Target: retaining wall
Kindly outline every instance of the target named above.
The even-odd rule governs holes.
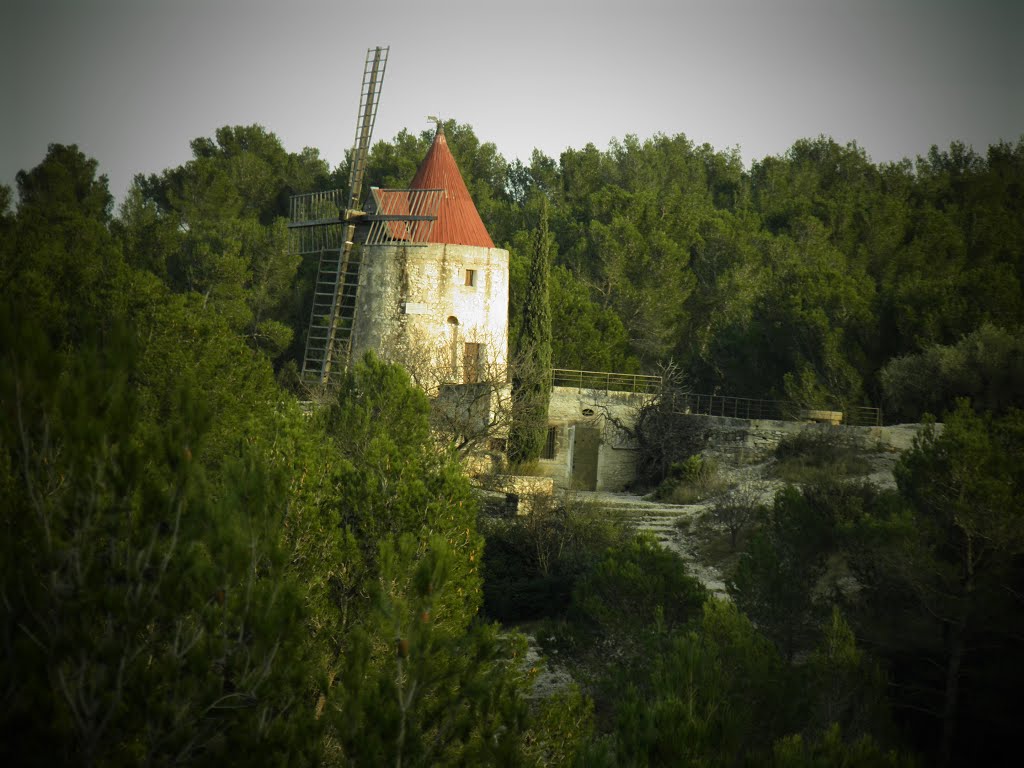
[[[734,460],[742,457],[754,462],[767,459],[783,439],[804,432],[834,433],[848,437],[867,447],[899,452],[909,449],[912,445],[914,437],[924,428],[922,424],[908,424],[873,427],[847,426],[790,421],[762,420],[700,415],[691,415],[684,418],[699,420],[707,442],[703,454]]]

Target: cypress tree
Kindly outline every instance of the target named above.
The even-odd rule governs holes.
[[[512,401],[514,410],[508,445],[509,459],[515,463],[523,463],[537,459],[543,449],[546,433],[551,384],[552,346],[551,312],[549,301],[549,278],[550,268],[547,199],[543,198],[541,206],[540,222],[535,237],[527,291],[522,308],[522,320],[514,351],[512,377]]]

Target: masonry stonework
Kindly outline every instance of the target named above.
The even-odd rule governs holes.
[[[838,433],[861,444],[895,452],[907,451],[912,445],[914,438],[924,427],[920,424],[910,424],[883,426],[837,426],[825,423],[747,419],[693,414],[685,417],[699,422],[707,440],[707,447],[701,452],[706,455],[732,460],[744,458],[750,461],[760,461],[768,459],[782,440],[797,434],[809,432]]]
[[[434,392],[439,384],[480,380],[485,372],[504,370],[508,356],[509,253],[504,249],[435,243],[424,247],[374,246],[364,248],[352,340],[352,354],[356,360],[371,348],[383,358],[404,365],[425,390]]]
[[[553,387],[551,395],[548,423],[553,433],[553,457],[538,460],[538,471],[541,475],[552,478],[556,487],[567,489],[610,491],[622,491],[636,478],[637,446],[627,431],[634,423],[639,409],[651,399],[649,395],[569,387]]]

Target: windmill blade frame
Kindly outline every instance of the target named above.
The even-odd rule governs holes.
[[[368,50],[364,66],[364,74],[361,88],[358,118],[349,178],[349,199],[346,213],[356,210],[360,201],[366,166],[366,161],[369,151],[384,77],[390,48],[378,46]]]
[[[358,297],[361,251],[355,247],[357,227],[369,227],[363,242],[367,245],[423,246],[428,243],[443,199],[448,192],[443,189],[371,189],[374,206],[372,214],[361,210],[362,191],[389,48],[378,46],[367,51],[347,190],[338,189],[291,196],[289,222],[293,251],[301,255],[317,255],[319,259],[302,364],[302,380],[308,384],[328,384],[333,370],[338,371],[349,358]]]
[[[302,363],[302,380],[311,384],[327,384],[336,359],[348,357],[358,291],[359,263],[354,247],[356,224],[364,215],[358,208],[390,47],[378,47],[367,49],[350,168],[348,191],[334,190],[295,196],[291,198],[289,227],[292,231],[293,250],[300,254],[317,253],[319,258]]]

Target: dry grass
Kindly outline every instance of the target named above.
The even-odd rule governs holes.
[[[729,573],[735,566],[742,551],[742,546],[735,551],[732,550],[730,532],[722,526],[715,524],[708,514],[695,517],[682,518],[675,523],[682,537],[691,545],[695,557],[700,564],[717,569],[722,573]]]
[[[727,489],[728,485],[720,470],[716,461],[695,454],[684,461],[673,464],[667,477],[653,494],[655,499],[669,503],[683,505],[694,504],[723,493]]]
[[[775,452],[776,461],[772,468],[772,474],[788,483],[802,485],[838,478],[862,476],[870,473],[872,468],[864,447],[860,442],[837,429],[829,430],[811,430],[799,433],[780,442]]]

